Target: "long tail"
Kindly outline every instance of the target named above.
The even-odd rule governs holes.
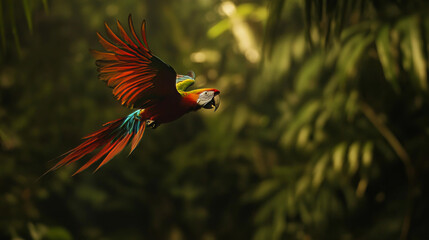
[[[59,157],[65,157],[46,172],[52,171],[76,161],[88,154],[101,147],[103,148],[78,170],[72,175],[74,175],[84,170],[97,161],[104,158],[95,171],[108,162],[125,148],[131,142],[131,149],[130,154],[136,147],[143,135],[146,125],[145,120],[140,117],[140,110],[138,110],[125,117],[104,124],[102,128],[88,136],[84,137],[85,141],[78,146]]]

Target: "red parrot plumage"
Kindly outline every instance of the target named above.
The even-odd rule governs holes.
[[[77,170],[76,174],[84,170],[97,161],[101,161],[96,170],[108,162],[131,143],[131,153],[136,147],[142,137],[146,127],[155,128],[161,124],[176,120],[186,113],[204,108],[213,108],[217,109],[220,103],[219,95],[220,91],[213,88],[208,88],[186,91],[195,81],[195,75],[192,71],[185,75],[176,74],[174,69],[154,55],[149,49],[145,32],[146,25],[144,20],[141,26],[142,42],[137,35],[130,14],[128,21],[131,37],[126,32],[118,20],[117,25],[120,36],[114,33],[105,22],[106,32],[111,41],[109,41],[97,32],[99,41],[106,51],[91,51],[95,58],[99,73],[99,79],[105,82],[109,87],[113,88],[113,94],[121,104],[127,107],[138,109],[126,117],[121,118],[107,123],[99,130],[85,137],[83,143],[62,155],[62,159],[47,172],[52,171],[76,161],[99,148],[102,149]]]

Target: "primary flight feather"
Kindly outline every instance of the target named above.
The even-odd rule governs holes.
[[[105,82],[109,87],[113,88],[113,95],[124,106],[138,109],[127,116],[107,123],[99,130],[85,137],[83,143],[62,155],[62,159],[47,172],[52,171],[76,161],[97,149],[102,149],[77,170],[76,174],[84,170],[97,161],[101,161],[96,170],[108,162],[131,143],[130,153],[134,150],[141,139],[146,127],[156,128],[161,124],[176,120],[186,113],[204,108],[218,108],[220,103],[219,90],[212,88],[199,89],[186,91],[195,81],[195,75],[192,71],[184,75],[177,74],[173,68],[154,55],[150,50],[147,41],[145,31],[146,26],[145,21],[142,22],[141,29],[142,40],[138,37],[130,15],[127,22],[132,36],[128,35],[119,21],[117,21],[118,37],[105,22],[106,33],[110,41],[97,32],[99,41],[106,51],[91,51],[95,58],[99,73],[99,79]]]

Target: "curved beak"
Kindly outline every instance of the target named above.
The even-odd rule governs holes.
[[[214,111],[216,111],[220,105],[220,98],[219,94],[216,94],[213,98]]]
[[[200,95],[197,101],[198,104],[202,107],[208,109],[212,109],[214,106],[214,110],[215,112],[218,108],[220,104],[220,99],[218,91],[216,94],[214,91],[209,91],[202,94]]]

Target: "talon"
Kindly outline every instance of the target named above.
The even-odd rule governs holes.
[[[145,124],[153,129],[157,128],[159,126],[155,121],[151,120],[147,120],[146,122],[147,123]]]

